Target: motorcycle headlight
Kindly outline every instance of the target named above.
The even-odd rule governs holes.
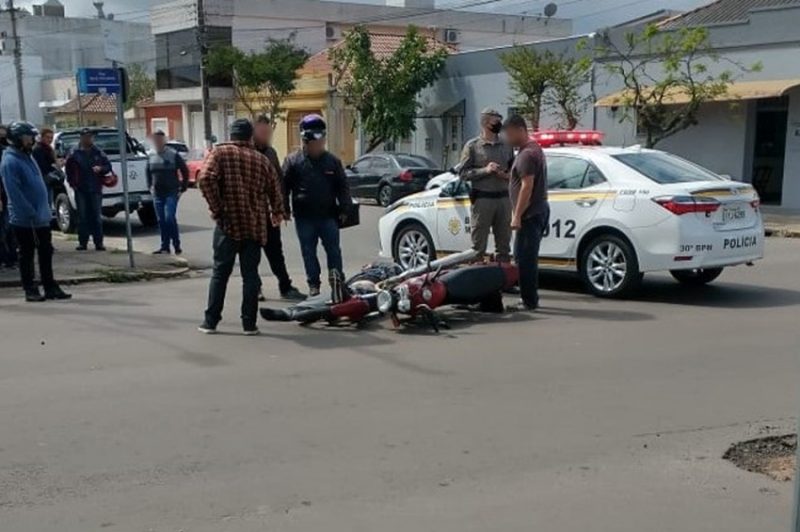
[[[390,291],[385,290],[381,290],[377,296],[377,304],[379,312],[384,314],[389,312],[392,308],[393,304],[393,297]]]

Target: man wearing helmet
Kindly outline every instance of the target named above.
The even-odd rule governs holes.
[[[25,122],[13,122],[8,129],[9,148],[5,150],[0,165],[0,173],[8,199],[9,222],[13,229],[20,249],[20,272],[26,300],[30,302],[39,302],[48,299],[68,299],[72,297],[60,288],[54,279],[52,264],[51,212],[48,197],[48,192],[37,164],[31,155],[38,132],[32,124]],[[35,283],[34,268],[34,256],[38,252],[40,276],[44,290],[43,296]]]
[[[86,251],[91,234],[96,250],[104,252],[102,220],[102,194],[104,177],[112,171],[111,165],[105,153],[94,144],[94,132],[88,128],[83,128],[80,133],[79,145],[69,155],[65,164],[65,171],[68,180],[75,192],[79,221],[78,236],[79,243],[77,251]]]
[[[296,229],[300,243],[310,295],[314,296],[320,294],[321,280],[321,268],[317,255],[317,245],[320,240],[326,252],[329,277],[333,288],[342,279],[343,263],[340,245],[339,220],[345,207],[351,205],[352,201],[343,165],[338,158],[325,149],[326,125],[322,116],[313,114],[303,117],[299,126],[303,147],[284,161],[284,194],[287,212],[294,212]]]

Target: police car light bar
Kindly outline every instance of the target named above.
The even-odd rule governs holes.
[[[594,146],[601,145],[604,135],[602,132],[593,130],[543,130],[532,133],[532,137],[541,147],[548,147],[557,145],[578,144],[576,145]]]

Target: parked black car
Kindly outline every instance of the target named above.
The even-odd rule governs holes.
[[[386,206],[403,197],[424,190],[429,179],[441,173],[436,164],[425,157],[417,155],[397,153],[377,153],[363,156],[347,168],[348,181],[353,197],[375,199],[381,206]]]

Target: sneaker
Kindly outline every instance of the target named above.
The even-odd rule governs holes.
[[[246,336],[256,336],[260,335],[260,331],[257,327],[253,326],[254,327],[245,327],[243,330],[243,335]]]
[[[182,248],[175,248],[174,254],[179,256],[183,254]]]
[[[95,250],[99,252],[103,252],[107,250],[107,248],[103,245],[98,245],[100,246],[95,246]]]
[[[216,326],[212,326],[204,322],[205,323],[201,324],[198,328],[198,331],[204,334],[210,335],[217,334],[217,330]]]
[[[38,288],[31,289],[25,290],[25,298],[26,302],[42,302],[46,300],[44,296],[40,292]]]
[[[299,301],[306,299],[306,295],[301,292],[295,287],[291,286],[288,290],[281,292],[281,297],[286,300]]]
[[[83,244],[79,244],[75,249],[77,251],[85,251],[87,250],[87,246]]]
[[[316,287],[311,286],[313,287],[309,287],[309,297],[315,297],[320,295],[320,287],[316,286]]]
[[[52,289],[45,291],[45,298],[49,300],[68,300],[72,298],[72,295],[67,293],[63,291],[60,287],[57,286]]]
[[[163,248],[152,252],[153,255],[170,254],[170,253],[169,249],[163,249]]]

